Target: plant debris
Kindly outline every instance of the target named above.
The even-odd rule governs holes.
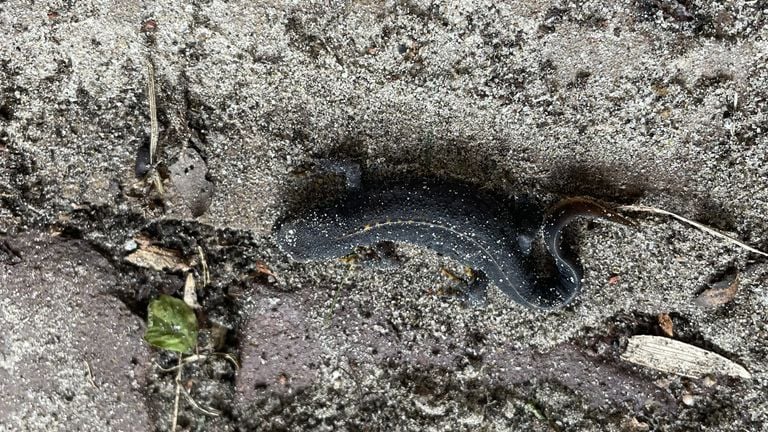
[[[184,259],[181,251],[154,245],[152,239],[142,235],[140,235],[128,241],[126,248],[130,250],[136,249],[132,253],[126,256],[125,260],[134,265],[145,268],[149,268],[158,271],[163,271],[167,270],[187,272],[191,270],[191,265]]]
[[[698,379],[710,374],[724,375],[748,379],[752,376],[744,367],[720,355],[686,343],[664,337],[647,335],[637,335],[630,338],[626,351],[620,358],[625,361],[660,371],[686,377]]]
[[[737,273],[734,277],[714,283],[707,289],[697,296],[694,302],[699,306],[703,308],[715,308],[728,303],[733,300],[738,290],[740,283],[740,278]]]
[[[660,313],[657,318],[659,326],[665,336],[670,337],[674,337],[674,328],[672,320],[668,313]]]
[[[137,239],[136,241],[139,246],[137,250],[125,257],[125,260],[134,265],[159,271],[170,270],[174,271],[178,270],[183,271],[187,271],[190,269],[188,264],[184,260],[180,251],[156,246],[141,242]]]
[[[192,273],[188,273],[186,279],[184,289],[184,301],[187,305],[193,309],[200,309],[201,307],[197,300],[196,287],[195,279]]]
[[[198,323],[194,311],[183,301],[177,298],[162,294],[158,299],[152,301],[148,308],[148,324],[144,339],[152,346],[180,353],[188,353],[193,351],[197,344]]]
[[[150,118],[150,136],[149,155],[150,165],[155,164],[157,150],[158,136],[159,130],[157,116],[156,94],[155,83],[155,71],[154,66],[151,62],[147,62],[148,75],[147,78],[147,97],[149,106]]]

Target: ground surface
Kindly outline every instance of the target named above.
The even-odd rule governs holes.
[[[666,208],[727,232],[759,248],[768,250],[768,5],[758,1],[633,0],[616,2],[376,1],[341,2],[97,1],[0,2],[0,226],[2,240],[0,429],[29,430],[110,427],[117,429],[169,428],[174,376],[155,367],[174,365],[174,356],[155,351],[148,357],[137,326],[149,300],[162,293],[180,294],[184,271],[140,268],[124,260],[144,239],[173,250],[189,264],[201,248],[210,266],[212,284],[199,291],[204,345],[239,355],[241,370],[220,359],[189,366],[182,380],[195,400],[224,414],[208,418],[184,401],[179,423],[191,430],[689,430],[761,430],[768,427],[768,293],[766,261],[685,226],[661,218],[641,217],[637,228],[595,223],[577,225],[573,236],[585,273],[584,292],[572,306],[550,314],[525,310],[493,291],[485,309],[466,308],[456,297],[432,294],[455,284],[438,270],[458,264],[419,248],[397,247],[398,265],[294,264],[277,249],[269,231],[287,211],[339,190],[313,186],[312,161],[328,157],[352,160],[380,176],[449,177],[509,195],[528,193],[547,203],[568,195],[590,195],[616,203],[638,203]],[[661,312],[671,316],[675,338],[718,352],[748,368],[752,379],[688,379],[628,365],[618,358],[632,334],[661,334],[656,318]],[[160,129],[159,171],[165,193],[135,179],[136,161],[148,139],[147,62],[155,65]],[[702,309],[693,298],[729,269],[741,274],[736,298],[721,308]],[[90,387],[84,362],[89,362],[96,387]]]

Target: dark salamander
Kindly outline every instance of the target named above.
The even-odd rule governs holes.
[[[450,257],[479,272],[517,303],[536,309],[550,309],[564,306],[573,300],[580,290],[582,272],[578,265],[564,256],[561,243],[561,230],[572,220],[579,217],[600,217],[623,223],[629,222],[600,204],[585,198],[564,199],[532,223],[530,214],[519,214],[525,210],[499,205],[498,200],[483,199],[478,191],[460,184],[420,183],[373,189],[356,188],[341,202],[329,207],[314,210],[298,218],[285,221],[276,228],[276,238],[279,246],[293,260],[302,262],[326,260],[348,255],[356,246],[371,245],[386,241],[423,246]],[[532,251],[539,232],[543,233],[543,241],[554,262],[554,278],[537,269],[541,260],[535,260]],[[482,292],[473,299],[482,298]]]

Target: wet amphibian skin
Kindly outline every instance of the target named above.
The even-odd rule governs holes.
[[[370,188],[355,188],[342,200],[334,205],[313,210],[298,217],[290,218],[277,226],[275,232],[278,245],[292,260],[300,262],[328,260],[348,255],[358,246],[374,245],[381,242],[405,243],[428,248],[450,257],[471,268],[519,304],[536,309],[552,309],[567,305],[579,293],[582,273],[579,266],[565,256],[561,242],[561,231],[571,220],[581,217],[605,218],[621,223],[629,222],[597,202],[584,198],[564,199],[545,212],[530,206],[517,206],[484,196],[475,189],[462,184],[425,182]],[[541,260],[534,255],[536,240],[542,238],[549,255],[550,269],[541,269]],[[484,301],[484,288],[468,294],[475,303]]]

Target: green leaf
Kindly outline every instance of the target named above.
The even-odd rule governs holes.
[[[158,299],[153,300],[148,306],[148,326],[143,338],[151,345],[168,350],[183,353],[191,352],[196,345],[197,341],[198,324],[193,310],[183,301],[177,298],[162,294]]]

